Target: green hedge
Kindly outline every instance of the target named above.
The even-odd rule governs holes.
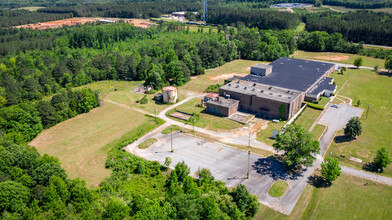
[[[312,108],[319,110],[324,110],[324,106],[317,104],[307,102],[307,105]]]

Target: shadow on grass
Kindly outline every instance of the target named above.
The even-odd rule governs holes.
[[[383,169],[378,166],[372,162],[367,162],[369,163],[364,164],[362,168],[366,171],[371,172],[379,173],[380,171],[380,173],[383,172]]]
[[[376,73],[379,75],[385,76],[392,77],[392,72],[391,72],[380,71]]]
[[[348,138],[344,135],[342,135],[334,137],[334,141],[337,143],[340,143],[349,142],[353,140]]]
[[[270,156],[266,158],[259,158],[252,166],[254,170],[258,173],[264,175],[268,175],[274,179],[275,180],[297,180],[298,178],[303,176],[303,172],[307,170],[305,167],[305,169],[297,170],[291,171],[293,170],[287,170],[283,163],[279,161],[279,158],[275,156]]]
[[[315,175],[313,175],[308,177],[308,181],[307,182],[311,185],[317,188],[327,188],[331,186],[332,184],[331,182],[326,180],[326,179],[321,176]]]

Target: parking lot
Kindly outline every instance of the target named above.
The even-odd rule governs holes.
[[[190,168],[192,176],[197,177],[197,172],[199,168],[207,168],[211,171],[215,178],[224,182],[229,187],[234,187],[241,183],[245,185],[250,192],[258,196],[260,202],[276,210],[286,214],[290,214],[303,190],[306,185],[307,176],[310,175],[310,170],[305,172],[300,175],[292,176],[288,175],[281,164],[270,158],[264,158],[251,154],[250,159],[250,178],[246,179],[248,167],[248,152],[242,151],[222,144],[210,142],[178,132],[173,134],[173,147],[174,153],[170,152],[171,148],[171,140],[170,135],[156,134],[155,137],[160,141],[146,149],[140,149],[136,146],[126,149],[130,152],[136,155],[149,160],[155,160],[163,164],[166,156],[171,157],[172,161],[171,167],[174,167],[178,162],[185,161]],[[289,187],[286,193],[280,198],[269,197],[268,190],[273,183],[278,179],[282,179],[288,182]]]

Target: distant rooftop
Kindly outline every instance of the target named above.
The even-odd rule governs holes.
[[[317,95],[325,90],[335,91],[336,89],[336,85],[332,84],[334,79],[329,77],[325,77],[321,80],[308,91],[308,94],[315,95]]]
[[[220,97],[220,95],[218,100],[210,100],[205,103],[210,104],[226,107],[230,107],[235,104],[239,102],[239,101],[234,99],[230,99],[222,97]]]
[[[305,92],[307,90],[330,69],[334,66],[334,64],[315,61],[306,60],[283,57],[269,64],[273,67],[272,69],[272,73],[266,76],[258,76],[250,74],[242,78],[242,80],[259,83],[266,84],[278,87],[301,91]]]
[[[242,80],[238,80],[227,84],[220,88],[223,89],[229,90],[231,91],[250,95],[254,95],[267,99],[275,100],[286,103],[290,103],[298,96],[303,93],[300,91],[288,89],[252,82],[250,82]]]

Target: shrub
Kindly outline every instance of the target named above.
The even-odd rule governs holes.
[[[141,99],[136,101],[136,103],[145,104],[149,103],[148,102],[148,99],[146,95],[144,95],[142,99],[141,97]]]
[[[308,106],[315,109],[320,110],[324,110],[324,106],[317,104],[311,103],[307,103]]]

